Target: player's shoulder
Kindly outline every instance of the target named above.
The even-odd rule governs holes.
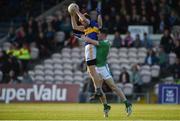
[[[108,39],[105,40],[103,40],[99,41],[99,45],[108,45],[109,47],[110,43]]]

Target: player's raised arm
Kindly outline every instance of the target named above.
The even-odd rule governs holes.
[[[76,18],[75,20],[75,15],[71,15],[71,20],[72,28],[75,30],[82,31],[83,33],[84,29],[84,26],[79,26],[77,23]]]
[[[97,20],[99,28],[100,29],[102,29],[103,24],[102,20],[101,11],[98,7],[96,10],[98,15]]]
[[[83,35],[81,37],[83,40],[96,46],[99,45],[99,42],[96,40],[91,39]]]
[[[75,9],[76,14],[77,14],[81,21],[83,21],[89,25],[90,23],[90,21],[77,9]]]

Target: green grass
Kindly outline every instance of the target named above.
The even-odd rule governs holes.
[[[102,105],[100,104],[62,104],[64,103],[56,104],[45,103],[41,104],[37,103],[35,104],[31,103],[29,104],[23,103],[25,104],[18,103],[20,104],[0,104],[0,119],[3,120],[55,120],[107,120],[103,116],[102,109]],[[108,120],[176,120],[180,120],[180,105],[157,105],[137,104],[133,105],[133,114],[129,117],[126,116],[125,109],[124,105],[116,104],[110,104],[112,105],[112,109],[109,116]]]

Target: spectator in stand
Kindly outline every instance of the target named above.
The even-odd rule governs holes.
[[[130,77],[129,73],[128,73],[126,68],[124,67],[123,66],[122,72],[119,77],[119,79],[118,83],[127,84],[125,83],[130,83]]]
[[[55,44],[54,40],[55,32],[53,28],[51,23],[49,23],[51,22],[47,23],[47,31],[45,33],[45,39],[44,37],[45,41],[45,46],[51,50],[54,50],[54,42]]]
[[[137,93],[142,93],[142,85],[143,83],[141,79],[140,73],[139,69],[140,71],[139,67],[140,69],[139,65],[133,65],[132,68],[132,74],[131,78],[133,79],[131,79],[133,83],[135,88],[134,91]],[[139,98],[139,97],[140,96],[136,97]]]
[[[174,53],[176,54],[177,58],[180,58],[180,39],[175,41],[175,46],[173,50]]]
[[[159,26],[159,31],[161,34],[168,25],[167,20],[166,20],[164,15],[162,14],[160,14],[160,20],[158,24]]]
[[[79,43],[76,37],[72,36],[68,39],[68,40],[66,44],[65,45],[71,48],[78,47],[79,45]]]
[[[172,10],[170,15],[168,19],[169,23],[171,27],[174,25],[179,25],[180,24],[178,19],[177,14],[174,10]]]
[[[109,15],[105,15],[104,18],[103,24],[103,28],[108,30],[108,33],[113,33],[113,30],[112,32],[113,28],[113,23],[111,19],[110,20]]]
[[[113,26],[114,26],[113,30],[116,31],[122,31],[122,27],[121,29],[122,25],[122,23],[121,19],[122,19],[120,15],[116,15],[115,17],[115,21]]]
[[[172,76],[173,74],[174,79],[180,79],[180,65],[179,58],[176,58],[176,63],[170,66],[168,69],[170,72]]]
[[[7,37],[7,42],[8,40],[11,44],[12,43],[16,41],[16,37],[15,28],[14,27],[10,27]]]
[[[142,40],[140,40],[140,36],[141,35],[137,34],[135,40],[133,42],[133,47],[140,48],[138,47],[142,47]]]
[[[28,43],[29,44],[35,41],[36,37],[34,32],[32,28],[30,27],[29,27],[26,33],[25,40],[26,41],[21,44],[26,43]]]
[[[1,70],[3,73],[3,81],[2,79],[1,83],[11,83],[9,82],[14,81],[16,80],[17,82],[17,77],[20,73],[21,72],[20,67],[21,66],[17,59],[17,58],[14,57],[9,55],[4,51],[0,51],[0,66]]]
[[[167,66],[168,60],[168,56],[165,52],[163,47],[160,47],[159,50],[159,55],[158,53],[159,57],[158,55],[159,62],[161,69],[165,69]]]
[[[147,55],[145,59],[145,64],[149,65],[153,65],[158,64],[158,60],[159,61],[157,57],[156,58],[156,54],[151,48],[147,53]]]
[[[17,35],[17,42],[20,44],[25,43],[25,38],[26,34],[25,30],[23,26],[20,26],[19,30],[18,31],[16,37]]]
[[[61,24],[61,29],[64,33],[65,32],[66,36],[66,40],[68,37],[69,39],[70,33],[72,29],[70,21],[70,18],[69,17],[65,17],[65,19]]]
[[[128,31],[124,39],[122,40],[121,45],[123,47],[132,47],[133,42],[133,38],[131,37],[131,33]]]
[[[161,45],[164,49],[166,53],[170,53],[174,48],[174,44],[173,39],[170,34],[170,30],[169,29],[165,29],[164,32],[163,36],[162,37],[160,43],[160,47]]]
[[[114,35],[114,39],[113,42],[112,47],[120,48],[121,47],[121,43],[122,39],[119,32],[117,30]]]
[[[142,42],[143,42],[143,46],[148,49],[151,49],[153,45],[152,42],[152,41],[147,33],[145,31],[144,36],[144,38]]]

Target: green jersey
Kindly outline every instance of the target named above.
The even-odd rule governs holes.
[[[97,53],[96,54],[96,66],[99,67],[105,66],[107,62],[107,58],[110,48],[110,44],[108,40],[102,40],[104,41],[99,41],[99,45],[96,46]]]

